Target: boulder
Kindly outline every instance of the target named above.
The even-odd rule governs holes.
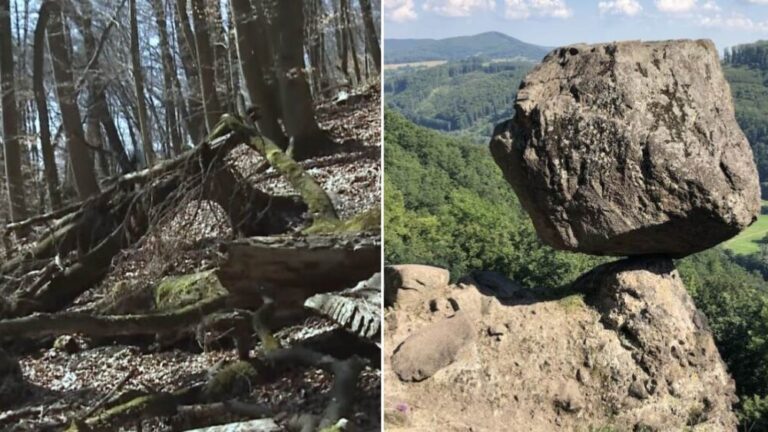
[[[392,369],[402,381],[421,381],[432,376],[438,371],[454,362],[462,348],[466,346],[474,338],[474,328],[467,318],[463,313],[458,313],[453,316],[428,325],[414,333],[397,347],[392,357]]]
[[[433,266],[413,264],[405,264],[403,265],[396,265],[386,266],[384,274],[385,284],[385,292],[384,297],[386,306],[392,306],[397,300],[401,290],[406,290],[422,291],[447,286],[450,278],[450,272],[445,269]]]
[[[490,144],[492,154],[532,219],[540,239],[554,248],[600,255],[622,255],[666,254],[678,258],[709,248],[735,235],[755,220],[761,207],[758,178],[750,146],[736,122],[729,86],[724,78],[716,48],[709,40],[681,40],[660,42],[625,42],[591,45],[574,45],[554,50],[523,80],[514,105],[515,117],[497,126]]]

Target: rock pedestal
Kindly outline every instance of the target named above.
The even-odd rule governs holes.
[[[388,320],[384,336],[385,374],[385,416],[403,418],[403,406],[408,410],[403,430],[466,430],[467,424],[478,430],[508,430],[511,424],[518,430],[538,432],[586,430],[735,432],[737,420],[730,407],[735,401],[735,387],[718,353],[704,317],[696,309],[670,259],[661,258],[631,258],[597,267],[577,280],[568,291],[553,299],[550,289],[516,291],[516,295],[500,297],[495,287],[465,283],[418,292],[387,312],[397,318]],[[434,307],[445,303],[449,308]]]
[[[492,154],[530,216],[541,239],[554,248],[594,254],[623,256],[657,254],[680,257],[707,249],[735,235],[755,220],[760,208],[758,177],[749,144],[736,123],[730,90],[722,72],[718,55],[713,42],[684,40],[660,42],[626,42],[592,45],[575,45],[553,50],[524,80],[516,98],[514,118],[496,127],[491,143]]]

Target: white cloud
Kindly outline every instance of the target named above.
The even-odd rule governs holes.
[[[695,8],[697,0],[656,0],[655,2],[657,9],[663,12],[675,13],[679,13],[690,12]]]
[[[416,19],[417,17],[414,4],[414,0],[384,0],[383,3],[384,15],[390,20],[397,22],[402,22]]]
[[[705,3],[701,5],[701,9],[708,12],[717,12],[721,11],[721,9],[719,5],[713,0],[709,0],[705,2]],[[767,1],[768,3],[768,0],[760,0],[763,1]]]
[[[598,8],[601,14],[622,15],[632,16],[636,15],[642,11],[642,7],[637,0],[612,0],[610,1],[600,1],[598,4]]]
[[[432,11],[442,15],[458,17],[469,16],[476,10],[493,10],[496,4],[496,0],[427,0],[423,7],[426,10]]]
[[[747,0],[747,2],[754,4],[763,5],[768,5],[768,0]]]
[[[505,0],[505,16],[510,19],[523,19],[533,16],[561,18],[568,18],[572,16],[573,12],[567,5],[564,0]]]
[[[768,32],[768,21],[755,21],[748,17],[738,14],[732,14],[728,16],[723,16],[719,14],[712,16],[702,16],[699,20],[699,24],[706,27],[755,32]]]

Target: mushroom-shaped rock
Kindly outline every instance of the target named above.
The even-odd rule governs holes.
[[[715,44],[704,39],[655,42],[625,42],[591,45],[574,45],[554,50],[524,79],[516,98],[514,118],[497,126],[490,144],[492,154],[532,219],[539,237],[554,248],[602,255],[666,254],[677,258],[709,248],[735,235],[755,220],[761,207],[758,178],[750,146],[736,122],[730,91],[722,72]]]

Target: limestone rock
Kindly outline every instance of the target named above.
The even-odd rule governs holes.
[[[402,381],[420,381],[430,377],[439,370],[449,365],[457,358],[459,351],[473,339],[474,330],[472,325],[463,313],[457,313],[452,317],[446,318],[429,325],[413,334],[398,347],[392,357],[392,368]]]
[[[575,45],[554,50],[524,79],[516,98],[514,118],[497,126],[491,141],[491,152],[529,214],[541,239],[554,248],[603,255],[665,254],[680,257],[706,249],[732,237],[755,220],[760,208],[758,177],[749,144],[736,122],[729,87],[724,78],[714,44],[703,39],[659,42],[626,42],[592,45]]]

